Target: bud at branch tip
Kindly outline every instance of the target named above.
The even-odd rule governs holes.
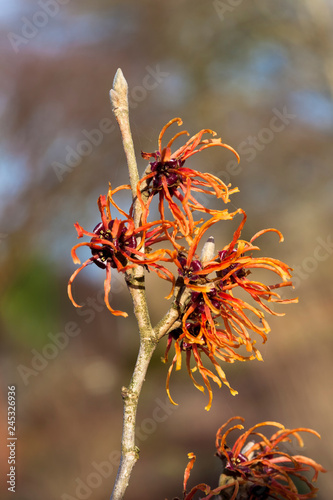
[[[127,102],[128,85],[126,80],[121,69],[118,68],[113,81],[113,87],[110,91],[110,96],[111,102],[114,108],[119,107],[121,103]]]

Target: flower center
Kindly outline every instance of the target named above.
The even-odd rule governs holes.
[[[188,267],[187,262],[187,260],[185,255],[181,253],[179,253],[177,258],[181,266],[181,270],[179,267],[178,272],[179,274],[184,277],[190,278],[191,280],[195,280],[201,278],[195,273],[202,269],[202,265],[200,261],[198,260],[193,260]]]
[[[95,264],[102,269],[106,269],[106,263],[109,262],[113,268],[117,268],[114,256],[119,261],[124,264],[126,259],[120,250],[129,254],[131,248],[135,248],[137,244],[136,237],[125,235],[126,231],[125,227],[122,228],[116,238],[113,238],[111,233],[114,221],[110,221],[108,224],[108,228],[106,231],[102,223],[97,224],[93,231],[97,235],[91,239],[91,244],[96,244],[96,248],[91,247],[91,252],[93,256],[98,257],[93,260]],[[109,241],[113,244],[115,248],[105,244],[101,245],[100,241],[101,239]]]
[[[231,270],[238,268],[236,271],[229,275],[226,281],[232,283],[232,284],[236,283],[236,278],[240,279],[244,277],[249,273],[242,268],[239,268],[239,266],[236,262],[231,264],[226,268],[217,272],[217,276],[222,278],[222,282],[225,276],[229,274]],[[219,252],[219,256],[221,263],[227,256],[227,251],[224,250]],[[231,252],[236,253],[235,249]]]
[[[200,325],[201,324],[197,323],[186,322],[186,327],[192,337],[196,337],[201,340],[202,336],[201,334],[200,336]],[[183,328],[182,327],[178,327],[170,332],[170,334],[173,338],[173,339],[177,340],[183,332]],[[190,350],[192,347],[192,343],[189,342],[184,339],[181,342],[181,348],[183,351]]]
[[[161,191],[162,187],[162,182],[165,178],[170,194],[172,195],[182,181],[182,174],[175,172],[184,162],[174,159],[165,162],[161,161],[157,161],[150,163],[151,167],[151,171],[156,173],[152,179],[152,188],[153,192]]]
[[[194,305],[195,303],[195,310],[193,314],[202,315],[205,311],[205,303],[204,298],[202,293],[195,291],[191,293],[191,300]],[[218,293],[217,289],[213,288],[212,288],[210,292],[206,293],[211,303],[215,308],[216,309],[220,309],[221,305],[221,301],[217,300],[218,294]]]

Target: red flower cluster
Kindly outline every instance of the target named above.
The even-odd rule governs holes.
[[[186,354],[187,370],[195,386],[202,391],[207,388],[209,395],[207,410],[211,407],[212,398],[211,379],[219,385],[226,384],[234,394],[219,363],[223,361],[230,363],[262,358],[251,336],[252,332],[259,334],[265,343],[269,329],[264,313],[280,315],[273,310],[271,304],[294,302],[298,299],[287,300],[281,298],[277,290],[282,287],[292,285],[289,267],[281,261],[268,257],[253,257],[253,252],[260,250],[254,243],[260,235],[275,231],[283,241],[282,233],[274,229],[266,229],[255,234],[250,241],[241,240],[241,233],[247,216],[241,208],[231,213],[225,207],[231,194],[239,190],[224,183],[213,175],[188,168],[184,163],[193,155],[210,147],[219,146],[228,149],[239,158],[235,150],[215,137],[216,133],[205,128],[193,136],[172,154],[171,147],[178,137],[189,133],[184,131],[178,133],[162,148],[162,140],[166,131],[173,123],[182,124],[181,118],[175,118],[166,124],[159,135],[157,152],[141,154],[146,159],[153,159],[137,186],[137,195],[142,212],[140,227],[136,227],[133,216],[134,204],[127,214],[114,201],[114,193],[130,188],[124,185],[114,190],[110,188],[107,196],[100,196],[98,202],[101,220],[92,232],[85,231],[77,222],[75,226],[79,237],[88,236],[91,241],[77,244],[72,251],[74,263],[80,264],[76,251],[78,247],[89,246],[92,255],[71,276],[68,287],[69,296],[75,306],[79,307],[72,297],[72,282],[79,272],[92,262],[107,272],[104,284],[106,306],[114,315],[128,316],[125,312],[114,310],[110,306],[108,297],[111,286],[111,269],[125,273],[138,266],[143,266],[172,283],[171,298],[176,280],[182,293],[187,294],[186,307],[181,310],[177,327],[170,331],[165,357],[165,362],[172,344],[175,348],[175,354],[167,376],[167,391],[172,402],[169,390],[170,375],[174,366],[180,370],[183,350]],[[234,234],[232,241],[217,252],[210,237],[211,251],[209,256],[197,257],[197,248],[204,240],[207,231],[220,222],[233,220],[238,215],[242,215],[242,220]],[[266,285],[253,279],[252,274],[258,269],[263,269],[273,272],[282,282]],[[195,199],[197,194],[201,196],[213,196],[222,201],[222,209],[210,209]],[[148,222],[150,206],[155,195],[158,199],[160,220]],[[110,205],[117,209],[125,219],[112,219]],[[209,359],[215,370],[216,374],[203,365],[202,355]],[[159,248],[153,252],[154,244],[167,241],[172,248]],[[200,374],[205,386],[196,381],[192,373],[197,370]],[[176,273],[172,273],[164,262],[175,264]],[[248,302],[238,296],[238,291],[248,294]],[[195,218],[195,213],[208,216],[208,220]],[[171,214],[171,221],[166,218],[167,206]],[[239,351],[244,345],[247,352],[246,356]],[[203,139],[207,133],[213,137]]]
[[[281,261],[267,257],[253,257],[252,252],[260,249],[252,243],[261,235],[268,232],[277,232],[282,242],[283,238],[279,231],[270,228],[256,233],[249,242],[239,239],[247,216],[241,209],[235,213],[243,213],[243,219],[235,233],[232,241],[208,261],[201,262],[195,252],[204,232],[215,220],[210,220],[195,238],[187,251],[180,252],[174,260],[183,279],[184,286],[191,291],[191,298],[182,319],[182,325],[169,333],[169,338],[165,358],[165,362],[173,340],[176,352],[169,370],[167,380],[167,391],[172,402],[169,390],[169,381],[171,372],[175,364],[178,371],[181,367],[181,352],[185,350],[187,369],[196,387],[203,392],[204,388],[195,381],[190,363],[192,354],[199,372],[209,393],[209,402],[205,409],[210,410],[212,399],[212,393],[209,378],[221,386],[221,381],[229,387],[232,394],[238,394],[235,390],[231,389],[217,360],[229,362],[257,359],[262,360],[261,354],[255,346],[256,341],[251,338],[249,331],[257,333],[266,341],[270,329],[263,312],[279,316],[268,304],[297,302],[297,299],[282,299],[276,291],[279,288],[292,285],[289,267]],[[250,279],[250,274],[258,268],[266,269],[278,275],[283,281],[277,284],[266,285]],[[201,354],[206,355],[212,363],[218,376],[202,365]],[[247,293],[250,299],[257,307],[234,295],[239,290]],[[243,345],[251,355],[244,356],[235,351]],[[257,323],[249,317],[249,312],[257,319]]]
[[[79,239],[84,235],[91,237],[90,242],[83,242],[74,246],[72,250],[72,256],[74,263],[81,264],[76,252],[77,248],[88,245],[93,255],[83,263],[70,277],[68,285],[68,294],[70,299],[75,307],[80,307],[72,297],[72,284],[75,278],[82,269],[93,263],[106,271],[106,277],[104,282],[105,302],[111,313],[117,316],[129,316],[126,312],[112,309],[108,298],[111,287],[111,269],[114,268],[123,273],[136,266],[143,266],[155,272],[164,279],[174,282],[173,274],[162,265],[158,264],[159,261],[170,261],[169,257],[165,257],[169,250],[159,249],[148,254],[140,251],[144,244],[150,246],[167,239],[168,229],[173,224],[159,221],[148,223],[136,228],[131,211],[128,215],[114,202],[113,195],[118,191],[130,189],[129,185],[119,187],[114,190],[110,188],[107,196],[99,196],[98,205],[102,220],[97,224],[92,232],[86,231],[77,223],[75,225]],[[125,218],[125,220],[113,219],[111,215],[110,204],[114,206]]]
[[[319,472],[327,472],[322,466],[310,458],[300,455],[290,455],[282,444],[292,442],[292,436],[296,439],[299,446],[303,447],[303,441],[298,432],[307,432],[315,435],[320,438],[319,434],[315,431],[307,428],[287,429],[281,424],[269,421],[257,424],[241,434],[231,449],[226,442],[231,431],[244,429],[243,425],[239,424],[233,426],[226,430],[227,426],[234,420],[245,420],[240,417],[233,417],[218,429],[216,436],[216,455],[221,459],[223,468],[218,487],[213,489],[205,483],[199,484],[186,493],[188,480],[196,458],[192,452],[188,456],[190,460],[184,473],[184,500],[192,500],[196,492],[202,491],[207,495],[203,499],[208,500],[217,496],[222,499],[235,500],[266,500],[270,498],[278,500],[295,500],[315,498],[318,490],[313,484],[317,479]],[[277,427],[278,431],[268,438],[258,429],[267,425]],[[295,481],[300,482],[308,487],[308,493],[299,494]],[[312,481],[308,480],[304,473],[313,470]]]
[[[185,161],[194,154],[213,146],[220,146],[233,152],[239,161],[239,155],[231,146],[222,143],[221,139],[202,139],[203,135],[207,133],[216,136],[216,132],[205,128],[193,136],[181,147],[172,154],[170,148],[174,141],[181,135],[189,135],[187,131],[182,131],[175,135],[163,149],[162,146],[162,139],[167,129],[175,122],[180,126],[183,121],[179,118],[174,118],[163,127],[158,140],[158,150],[151,153],[142,152],[142,157],[146,159],[154,158],[150,165],[146,174],[137,185],[137,196],[141,203],[143,211],[143,221],[147,220],[150,204],[155,195],[159,194],[159,209],[162,220],[165,220],[164,202],[166,201],[171,212],[178,225],[180,231],[185,236],[193,233],[194,223],[192,212],[195,210],[208,213],[214,213],[214,210],[205,207],[194,198],[193,193],[199,192],[222,199],[224,203],[229,202],[229,195],[238,191],[238,188],[230,189],[230,185],[226,185],[217,177],[209,173],[203,173],[184,167]],[[148,200],[144,202],[142,196],[144,192],[148,192]],[[180,201],[180,207],[175,200]]]

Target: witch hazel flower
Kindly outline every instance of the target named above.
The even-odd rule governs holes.
[[[168,354],[173,344],[176,351],[168,372],[166,386],[170,400],[175,404],[170,394],[169,384],[173,367],[180,371],[182,363],[182,352],[186,352],[186,368],[196,388],[204,393],[204,387],[195,380],[193,373],[198,370],[208,391],[209,399],[206,409],[210,409],[213,397],[210,380],[214,381],[220,388],[223,382],[234,396],[238,392],[231,388],[219,363],[251,360],[255,359],[263,360],[252,333],[259,334],[265,343],[270,329],[264,313],[280,316],[284,314],[274,311],[271,304],[276,303],[285,304],[297,302],[297,299],[282,299],[277,290],[282,287],[291,286],[291,268],[279,260],[268,257],[254,257],[252,253],[260,249],[252,243],[260,236],[270,232],[278,233],[281,242],[284,238],[278,230],[270,228],[256,233],[249,242],[240,239],[242,229],[245,223],[246,213],[240,209],[230,216],[242,213],[243,219],[236,231],[231,242],[214,255],[213,238],[209,238],[205,246],[213,258],[205,256],[197,257],[196,252],[199,243],[207,230],[217,221],[214,217],[203,225],[187,251],[184,246],[178,253],[174,260],[178,268],[179,276],[190,296],[186,309],[183,314],[181,325],[170,332],[167,345],[164,361],[168,360]],[[272,272],[280,278],[282,282],[267,285],[250,278],[257,269],[264,269]],[[209,359],[216,373],[203,365],[202,356]],[[245,300],[237,296],[239,291],[247,293],[249,298]],[[237,351],[244,345],[248,355],[244,355]],[[194,359],[195,367],[191,368],[191,360]]]
[[[218,431],[216,437],[216,454],[222,461],[224,469],[220,479],[220,491],[234,491],[230,498],[239,499],[260,499],[264,500],[270,498],[292,500],[309,499],[315,497],[318,490],[313,483],[317,481],[319,472],[327,472],[322,466],[310,458],[297,454],[293,455],[287,452],[284,443],[292,443],[292,437],[296,440],[298,446],[303,447],[304,443],[299,433],[304,432],[312,434],[320,438],[319,434],[314,430],[306,428],[286,429],[281,423],[266,421],[255,425],[240,435],[232,447],[227,446],[227,439],[231,431],[244,429],[243,425],[239,424],[234,425],[227,429],[228,425],[235,420],[245,421],[240,417],[232,417]],[[261,428],[265,426],[271,426],[279,428],[269,439],[263,434]],[[308,492],[300,494],[296,485],[301,483],[307,486]],[[304,473],[313,470],[313,476],[310,481]],[[222,493],[222,498],[227,498]]]
[[[77,254],[77,249],[84,246],[89,248],[92,256],[85,261],[71,276],[68,283],[68,294],[70,299],[75,307],[81,307],[74,299],[72,293],[72,285],[75,278],[84,268],[93,263],[106,272],[106,276],[104,281],[105,303],[107,307],[113,315],[127,317],[128,313],[113,309],[109,302],[109,295],[111,288],[111,270],[115,268],[118,272],[125,273],[136,266],[144,266],[158,274],[162,278],[174,283],[174,276],[167,268],[159,263],[170,261],[170,257],[166,256],[167,250],[159,249],[154,252],[141,251],[145,245],[149,247],[167,239],[168,229],[173,230],[173,223],[164,221],[155,221],[136,228],[131,212],[129,214],[123,211],[116,203],[113,197],[115,193],[124,190],[131,189],[127,184],[112,190],[110,186],[107,196],[101,195],[98,200],[98,204],[101,220],[91,232],[83,229],[78,223],[74,224],[79,238],[86,236],[90,237],[90,241],[79,243],[72,248],[72,256],[74,264],[82,264]],[[126,219],[112,218],[110,205],[114,206]]]
[[[165,221],[165,203],[167,204],[174,218],[177,222],[180,230],[185,236],[193,232],[194,224],[192,212],[196,210],[212,214],[214,211],[201,204],[192,194],[197,193],[202,193],[206,195],[212,195],[226,203],[229,203],[229,195],[238,191],[238,187],[231,189],[230,185],[226,185],[221,179],[209,173],[203,173],[184,166],[186,160],[193,155],[211,147],[218,146],[228,149],[239,159],[238,153],[229,145],[222,143],[221,138],[215,138],[216,132],[209,129],[203,129],[193,136],[182,146],[172,153],[171,146],[178,137],[184,135],[190,135],[186,130],[178,133],[168,142],[166,146],[162,148],[162,140],[166,131],[172,124],[176,123],[180,126],[182,122],[181,118],[173,118],[163,128],[158,139],[158,150],[151,153],[142,152],[142,157],[148,160],[153,158],[145,175],[139,182],[137,188],[137,195],[143,209],[144,214],[143,221],[147,220],[150,204],[156,194],[159,198],[159,208],[161,219]],[[203,134],[210,134],[213,138],[203,139]],[[143,200],[143,193],[147,197],[146,201]]]
[[[303,447],[304,443],[300,433],[305,432],[321,437],[316,431],[306,428],[286,429],[281,423],[268,421],[256,424],[238,437],[231,448],[228,444],[229,436],[232,431],[245,429],[242,424],[228,425],[238,420],[244,422],[243,417],[232,417],[218,429],[216,436],[216,456],[222,460],[222,473],[219,480],[219,486],[213,489],[205,483],[198,484],[187,493],[187,485],[196,457],[193,453],[188,453],[189,462],[185,470],[183,488],[184,493],[183,500],[192,500],[197,492],[204,492],[206,496],[201,500],[209,500],[214,497],[223,500],[266,500],[270,499],[283,500],[303,500],[315,498],[318,490],[314,485],[318,478],[319,472],[327,472],[322,466],[306,456],[296,454],[292,455],[286,451],[286,442],[290,446],[294,437],[299,447]],[[271,437],[267,438],[261,429],[264,425],[279,428]],[[299,494],[297,484],[307,488],[307,492]],[[312,471],[313,475],[309,480],[307,474]]]

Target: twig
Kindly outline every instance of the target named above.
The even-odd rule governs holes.
[[[111,496],[111,500],[119,500],[123,499],[126,489],[128,485],[132,470],[139,456],[139,450],[135,443],[136,416],[139,397],[150,361],[157,344],[147,340],[140,339],[140,348],[137,360],[130,384],[128,388],[122,387],[122,395],[124,402],[124,411],[123,430],[121,452],[121,459],[113,491]]]
[[[131,187],[133,200],[135,201],[135,214],[134,221],[137,228],[140,224],[140,221],[142,213],[142,209],[140,204],[136,197],[137,190],[137,185],[139,181],[139,177],[132,136],[130,128],[129,117],[128,94],[128,85],[120,67],[116,73],[113,83],[113,87],[110,91],[110,97],[112,105],[112,109],[118,123],[120,129],[129,172],[130,183]]]
[[[124,403],[123,426],[121,449],[121,459],[113,491],[110,500],[122,500],[129,482],[132,470],[139,456],[139,450],[135,443],[136,416],[139,398],[150,361],[158,342],[176,323],[188,297],[182,286],[175,286],[175,299],[169,311],[153,330],[149,314],[145,291],[144,266],[138,266],[126,272],[126,282],[132,297],[134,311],[138,324],[140,339],[140,346],[135,368],[129,386],[122,388],[122,395]],[[141,203],[137,199],[137,186],[139,179],[129,121],[128,94],[128,86],[121,69],[118,69],[114,79],[113,88],[109,91],[114,113],[120,129],[128,167],[134,205],[133,216],[136,228],[140,226],[142,213]]]
[[[133,300],[134,312],[138,323],[140,338],[140,347],[134,371],[129,386],[122,388],[122,395],[124,403],[124,410],[123,429],[121,449],[121,459],[113,491],[110,500],[119,500],[123,499],[130,477],[133,468],[138,458],[139,450],[135,444],[135,436],[137,405],[142,387],[151,358],[156,347],[157,341],[150,320],[145,292],[144,271],[143,266],[138,266],[126,274],[126,281]],[[114,112],[121,132],[123,144],[128,166],[133,199],[135,201],[133,217],[137,228],[140,224],[142,209],[140,204],[136,198],[136,187],[139,179],[129,121],[128,96],[128,86],[121,70],[118,68],[114,81],[113,89],[109,90]]]
[[[189,299],[192,293],[185,289],[182,284],[175,287],[174,294],[174,300],[170,308],[163,318],[159,322],[154,328],[155,337],[158,341],[172,329],[177,328],[180,324],[179,319],[184,311]]]

